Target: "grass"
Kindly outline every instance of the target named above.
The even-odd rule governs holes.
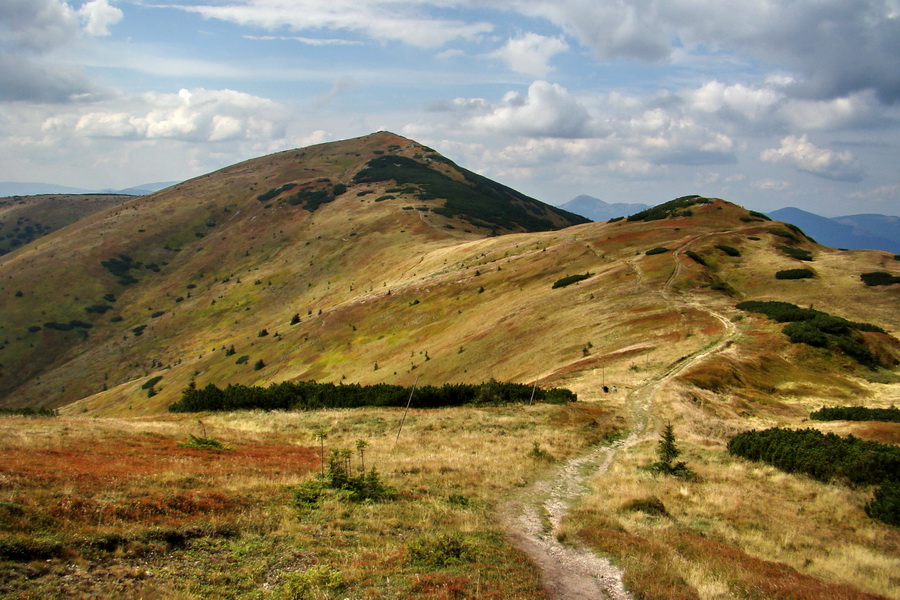
[[[493,515],[498,501],[533,479],[547,464],[527,457],[536,441],[557,457],[571,456],[588,442],[615,430],[611,414],[598,406],[536,406],[410,410],[399,439],[395,441],[402,410],[362,410],[295,413],[223,413],[204,417],[205,435],[228,444],[233,450],[216,454],[179,444],[198,427],[194,418],[170,417],[146,419],[0,418],[0,464],[4,464],[0,492],[0,573],[0,594],[13,596],[60,597],[78,592],[98,598],[145,595],[161,597],[279,598],[302,592],[317,597],[391,598],[543,598],[534,570],[506,542]],[[386,500],[350,502],[337,493],[323,496],[316,505],[295,505],[293,489],[319,471],[319,446],[314,432],[327,430],[326,449],[353,448],[358,440],[366,440],[365,462],[396,492]]]

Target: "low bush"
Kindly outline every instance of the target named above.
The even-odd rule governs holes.
[[[900,527],[900,482],[892,481],[894,482],[884,482],[875,490],[874,497],[865,505],[864,509],[868,517],[879,520],[895,527]]]
[[[805,261],[812,261],[813,259],[812,253],[809,251],[782,245],[777,247],[781,251],[789,256],[798,260]]]
[[[344,587],[343,578],[339,570],[324,564],[312,565],[306,570],[287,573],[277,596],[278,600],[309,600],[321,598],[330,598]]]
[[[667,248],[663,247],[655,247],[645,252],[645,255],[649,256],[654,255],[665,253],[671,251]]]
[[[554,282],[551,289],[556,289],[568,286],[581,281],[587,279],[593,275],[593,273],[587,272],[588,273],[567,276],[560,279]]]
[[[894,407],[886,408],[870,408],[859,406],[835,407],[824,407],[809,414],[809,418],[814,420],[825,421],[841,420],[850,421],[870,421],[893,422],[900,422],[900,410]]]
[[[684,254],[697,263],[705,267],[707,264],[701,256],[695,252],[691,250],[687,250]]]
[[[791,280],[798,279],[815,278],[815,273],[809,269],[790,269],[788,270],[781,270],[775,273],[775,278],[781,280]]]
[[[269,410],[310,410],[330,408],[351,408],[367,406],[394,407],[405,407],[413,392],[413,406],[420,408],[432,408],[467,405],[498,405],[529,402],[533,401],[556,404],[575,401],[578,397],[566,388],[543,389],[524,384],[498,382],[493,380],[482,384],[445,384],[441,386],[419,386],[413,391],[408,387],[385,384],[364,386],[357,384],[336,385],[331,383],[303,382],[284,382],[264,387],[229,385],[223,390],[211,383],[199,390],[192,381],[183,392],[180,400],[169,406],[169,412],[225,411],[258,409]],[[238,359],[238,364],[246,363],[250,357],[245,355]]]
[[[438,568],[468,562],[474,558],[474,550],[470,542],[457,532],[448,534],[430,535],[422,536],[410,542],[407,548],[409,558],[412,563],[425,567]]]
[[[723,252],[729,256],[736,257],[741,257],[741,252],[737,249],[733,247],[725,245],[716,245],[715,247]]]
[[[872,272],[864,273],[860,276],[862,281],[868,286],[886,286],[900,283],[900,276],[896,276],[889,273],[880,271],[878,272]]]

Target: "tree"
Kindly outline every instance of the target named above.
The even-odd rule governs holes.
[[[673,462],[681,453],[676,444],[673,427],[671,422],[667,422],[661,434],[661,438],[658,442],[658,461],[652,465],[655,470],[664,474],[672,475],[682,477],[689,477],[693,474],[683,461]]]

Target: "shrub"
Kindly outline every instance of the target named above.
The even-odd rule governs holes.
[[[687,250],[684,254],[693,260],[697,263],[705,267],[707,264],[703,258],[695,252],[691,250]]]
[[[266,328],[262,329],[257,333],[258,337],[264,337],[269,335],[269,333]]]
[[[254,365],[254,370],[260,370],[264,368],[265,364],[263,360],[259,358]]]
[[[734,257],[741,257],[741,252],[737,249],[733,247],[725,245],[716,245],[715,247],[723,252],[728,255]]]
[[[896,527],[900,527],[900,482],[894,481],[892,482],[884,482],[875,490],[874,497],[865,505],[864,510],[869,517],[876,519]]]
[[[292,317],[290,321],[290,325],[294,325],[300,323],[300,318],[299,314],[295,313]]]
[[[588,273],[567,276],[562,278],[558,280],[552,285],[552,289],[555,289],[565,287],[586,279],[592,276],[594,273],[586,272]]]
[[[655,247],[645,252],[645,255],[649,256],[659,254],[665,253],[671,251],[667,248],[663,247]]]
[[[775,278],[781,280],[789,280],[798,279],[815,278],[815,273],[809,269],[790,269],[788,270],[782,270],[775,273]]]
[[[772,428],[766,430],[744,432],[732,438],[727,445],[729,453],[752,460],[769,463],[786,472],[806,474],[816,479],[827,482],[837,478],[844,478],[853,483],[862,485],[879,484],[885,481],[900,481],[900,447],[857,438],[851,435],[845,438],[832,433],[825,434],[815,429],[794,430],[790,429]]]
[[[771,221],[771,218],[763,213],[755,211],[749,211],[750,216],[767,221]]]
[[[470,561],[475,555],[470,543],[461,534],[455,533],[422,536],[410,542],[407,548],[410,561],[415,564],[426,567],[439,568]]]
[[[157,318],[165,314],[165,311],[155,311],[155,312],[151,314],[151,318]]]
[[[681,453],[676,444],[673,427],[671,423],[667,423],[664,427],[663,431],[658,442],[658,461],[651,466],[652,469],[660,473],[680,477],[690,477],[694,474],[683,461],[673,462]]]
[[[102,304],[97,304],[86,307],[85,311],[89,313],[103,314],[113,308],[111,305],[100,303]]]
[[[900,276],[896,276],[889,273],[880,271],[878,272],[872,272],[864,273],[860,276],[862,281],[868,286],[886,286],[900,283]]]
[[[810,251],[800,249],[782,245],[777,247],[780,250],[784,253],[798,260],[805,261],[812,261],[813,257]]]
[[[850,407],[832,407],[828,408],[824,407],[809,414],[809,418],[814,420],[827,421],[837,420],[858,421],[900,422],[900,410],[894,407],[886,408],[868,408],[860,406],[854,406]]]
[[[200,437],[189,434],[189,439],[178,443],[179,446],[187,448],[191,448],[216,452],[222,452],[230,449],[220,441],[214,438]]]
[[[283,193],[297,187],[297,183],[288,183],[278,188],[274,188],[269,190],[258,196],[257,195],[257,200],[262,203],[267,201],[273,199]]]
[[[154,387],[157,383],[163,379],[163,376],[155,376],[144,383],[141,387],[141,389],[149,389]]]
[[[659,516],[668,517],[669,513],[661,500],[653,495],[649,497],[631,500],[622,507],[624,510],[632,512],[641,512],[653,516]]]

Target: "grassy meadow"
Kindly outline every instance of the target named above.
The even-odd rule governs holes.
[[[0,460],[4,466],[0,483],[0,596],[12,598],[82,597],[235,598],[543,598],[533,567],[508,545],[497,519],[498,504],[552,465],[616,434],[619,422],[598,404],[573,405],[411,410],[396,438],[403,411],[366,409],[301,413],[251,412],[135,419],[47,418],[0,417]],[[359,469],[358,440],[367,442],[362,458],[394,492],[390,499],[356,502],[336,493],[322,498],[316,506],[295,503],[295,486],[315,476],[321,467],[318,431],[326,431],[325,450],[352,449],[352,469]],[[181,446],[193,436],[220,440],[227,448],[221,452]]]

